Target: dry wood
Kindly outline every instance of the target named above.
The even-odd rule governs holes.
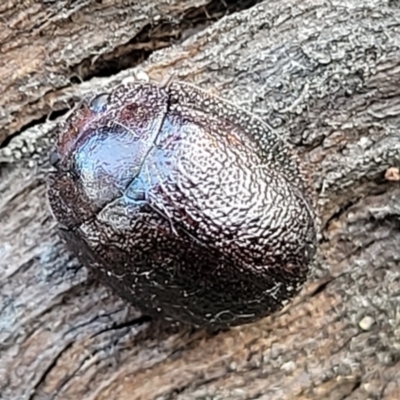
[[[99,399],[400,399],[400,55],[400,2],[393,0],[269,0],[256,5],[244,1],[228,16],[222,10],[235,2],[213,2],[209,8],[202,8],[208,1],[118,1],[104,0],[48,1],[8,0],[0,5],[0,309],[0,399]],[[160,80],[173,73],[179,78],[214,91],[258,114],[296,146],[302,156],[309,162],[319,199],[321,230],[319,253],[313,273],[301,296],[280,313],[255,323],[214,334],[152,322],[95,282],[65,250],[57,235],[47,203],[45,188],[48,152],[54,137],[55,118],[47,119],[53,109],[58,119],[77,100],[108,89],[124,79],[135,75]]]

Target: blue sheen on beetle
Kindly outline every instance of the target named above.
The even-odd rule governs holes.
[[[138,170],[137,162],[132,155],[132,147],[137,139],[128,131],[115,133],[111,128],[106,130],[93,132],[80,146],[80,150],[74,154],[75,173],[79,176],[81,184],[84,186],[87,196],[95,202],[110,201],[123,192]]]

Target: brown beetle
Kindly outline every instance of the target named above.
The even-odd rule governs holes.
[[[109,94],[102,94],[76,112],[62,129],[52,160],[57,170],[50,175],[48,191],[51,207],[69,246],[86,266],[94,270],[103,282],[111,287],[119,294],[151,315],[158,315],[198,326],[217,328],[236,325],[253,321],[277,310],[299,291],[306,278],[316,247],[316,230],[313,193],[301,164],[289,146],[262,121],[232,104],[185,83],[173,82],[165,86],[148,83],[133,83],[121,85]]]

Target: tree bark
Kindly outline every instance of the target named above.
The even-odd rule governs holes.
[[[0,399],[280,399],[400,399],[400,17],[400,2],[393,0],[288,0],[248,1],[150,0],[138,2],[102,0],[52,1],[7,0],[0,10]],[[46,197],[46,174],[49,168],[48,154],[54,140],[56,125],[75,102],[106,90],[131,77],[147,77],[159,81],[171,75],[217,93],[260,116],[291,142],[309,165],[317,192],[321,229],[318,254],[310,279],[301,294],[282,311],[258,322],[214,334],[150,320],[96,282],[66,250],[57,235]]]

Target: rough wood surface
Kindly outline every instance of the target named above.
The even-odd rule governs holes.
[[[214,2],[206,8],[207,1],[27,1],[8,0],[0,5],[0,236],[0,399],[65,399],[400,399],[400,2],[393,0],[270,0],[254,5],[246,1],[232,10],[232,2]],[[217,92],[256,113],[292,142],[309,163],[318,193],[321,221],[320,247],[314,271],[302,294],[283,311],[256,323],[213,334],[153,322],[96,283],[66,251],[55,233],[45,194],[47,158],[57,120],[77,100],[105,90],[134,75],[159,80],[174,72],[178,78]],[[70,79],[75,73],[84,81]]]

